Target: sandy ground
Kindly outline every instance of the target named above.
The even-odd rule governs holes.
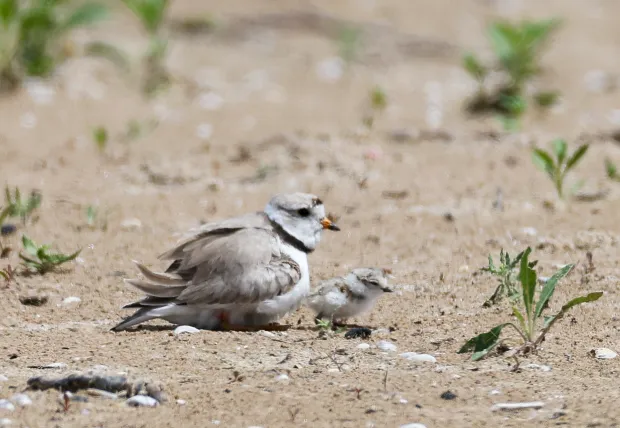
[[[177,85],[154,101],[141,98],[136,74],[122,75],[112,65],[97,59],[72,59],[47,86],[55,89],[48,103],[36,102],[42,91],[34,84],[0,100],[1,182],[27,190],[37,187],[44,197],[38,220],[19,231],[66,252],[83,247],[80,259],[59,272],[23,278],[1,287],[0,350],[0,399],[23,390],[29,377],[95,371],[161,382],[171,400],[158,408],[130,408],[117,401],[90,397],[88,403],[73,403],[65,413],[58,402],[58,392],[30,392],[33,406],[0,413],[16,427],[104,427],[223,426],[393,427],[418,422],[428,427],[617,426],[620,421],[618,379],[620,359],[601,361],[590,357],[591,348],[619,349],[618,285],[620,186],[605,179],[603,160],[607,155],[620,164],[620,147],[610,139],[591,139],[590,151],[571,179],[586,179],[586,191],[608,190],[607,198],[593,202],[557,203],[551,184],[530,162],[529,146],[560,136],[575,138],[612,131],[618,92],[591,93],[583,80],[589,70],[619,73],[620,4],[614,0],[536,0],[292,1],[227,2],[176,0],[171,11],[171,20],[209,12],[220,25],[215,33],[192,36],[173,34],[169,65],[175,77],[192,85]],[[343,232],[327,234],[310,260],[313,283],[360,266],[381,266],[393,269],[397,293],[384,296],[371,314],[356,321],[379,329],[369,340],[347,340],[340,334],[324,337],[314,330],[311,314],[306,308],[282,321],[295,325],[285,334],[203,332],[176,337],[167,323],[152,322],[150,327],[115,334],[108,330],[128,313],[119,308],[140,296],[121,281],[136,274],[132,258],[161,269],[156,257],[178,239],[179,233],[208,221],[261,209],[272,194],[287,191],[315,192],[338,218]],[[465,48],[488,54],[484,25],[500,16],[543,18],[560,15],[565,23],[543,60],[546,70],[540,82],[563,91],[563,104],[547,115],[529,114],[522,134],[488,136],[499,129],[494,121],[465,117],[461,104],[472,88],[458,61]],[[542,275],[550,275],[559,263],[580,263],[558,290],[550,308],[555,310],[571,297],[599,290],[606,292],[601,301],[576,308],[551,332],[538,354],[523,360],[519,372],[510,371],[513,361],[499,356],[474,363],[456,352],[466,339],[510,318],[508,307],[481,308],[495,286],[495,279],[475,272],[503,247],[516,254],[530,244]],[[358,58],[337,82],[328,82],[316,73],[320,63],[339,54],[333,24],[350,21],[364,30]],[[137,55],[146,43],[130,16],[122,15],[96,29],[75,34],[78,40],[105,39]],[[370,133],[361,132],[367,93],[376,84],[389,96],[389,106]],[[542,400],[542,409],[492,413],[493,403]],[[90,138],[95,126],[105,126],[113,136],[102,155]],[[131,120],[158,125],[128,142],[121,138]],[[440,132],[429,132],[429,92],[441,109]],[[18,298],[30,294],[50,296],[42,307],[23,306]],[[429,353],[437,363],[413,363],[400,356],[404,352]],[[87,228],[85,209],[97,205],[100,213],[96,227]],[[396,352],[383,352],[375,346],[382,339],[397,345]],[[415,137],[399,143],[390,136],[400,129]],[[595,272],[584,272],[587,250],[593,253]],[[52,363],[65,363],[60,369],[30,368]],[[500,189],[504,210],[493,208]],[[457,395],[453,401],[439,398],[447,390]],[[15,253],[0,266],[19,263]],[[19,234],[5,241],[19,248]],[[71,295],[81,299],[79,303],[62,304]]]

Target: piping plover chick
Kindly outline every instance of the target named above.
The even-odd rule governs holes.
[[[394,291],[388,284],[388,277],[392,271],[387,269],[375,268],[356,268],[344,277],[338,277],[323,281],[318,286],[316,290],[307,299],[308,306],[315,311],[317,319],[327,319],[336,324],[344,324],[348,318],[357,316],[369,311],[373,308],[379,297],[386,292]]]

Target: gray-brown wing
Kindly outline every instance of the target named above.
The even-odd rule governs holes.
[[[201,245],[193,247],[191,251],[185,251],[179,265],[184,270],[195,268],[195,272],[187,287],[177,298],[178,302],[197,304],[215,305],[237,303],[257,303],[288,292],[301,278],[300,266],[290,258],[280,252],[278,237],[270,230],[252,228],[238,230],[225,236],[205,241]]]
[[[257,212],[242,216],[228,219],[222,221],[209,223],[190,231],[185,235],[189,237],[172,249],[160,255],[158,259],[165,260],[178,260],[184,258],[187,253],[192,253],[195,249],[206,245],[211,241],[218,239],[223,236],[227,236],[240,230],[246,228],[259,228],[271,230],[271,225],[266,215],[262,212]]]

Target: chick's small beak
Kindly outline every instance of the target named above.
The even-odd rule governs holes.
[[[334,231],[340,231],[340,228],[328,218],[326,217],[320,221],[320,222],[324,229],[328,229]]]
[[[382,287],[382,291],[385,292],[392,292],[394,291],[391,287],[385,286],[387,287]]]

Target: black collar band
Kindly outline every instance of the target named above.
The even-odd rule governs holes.
[[[278,224],[267,217],[269,221],[274,229],[278,234],[283,241],[292,246],[298,250],[303,252],[307,254],[312,253],[315,249],[308,248],[303,242],[291,235],[286,231]]]

